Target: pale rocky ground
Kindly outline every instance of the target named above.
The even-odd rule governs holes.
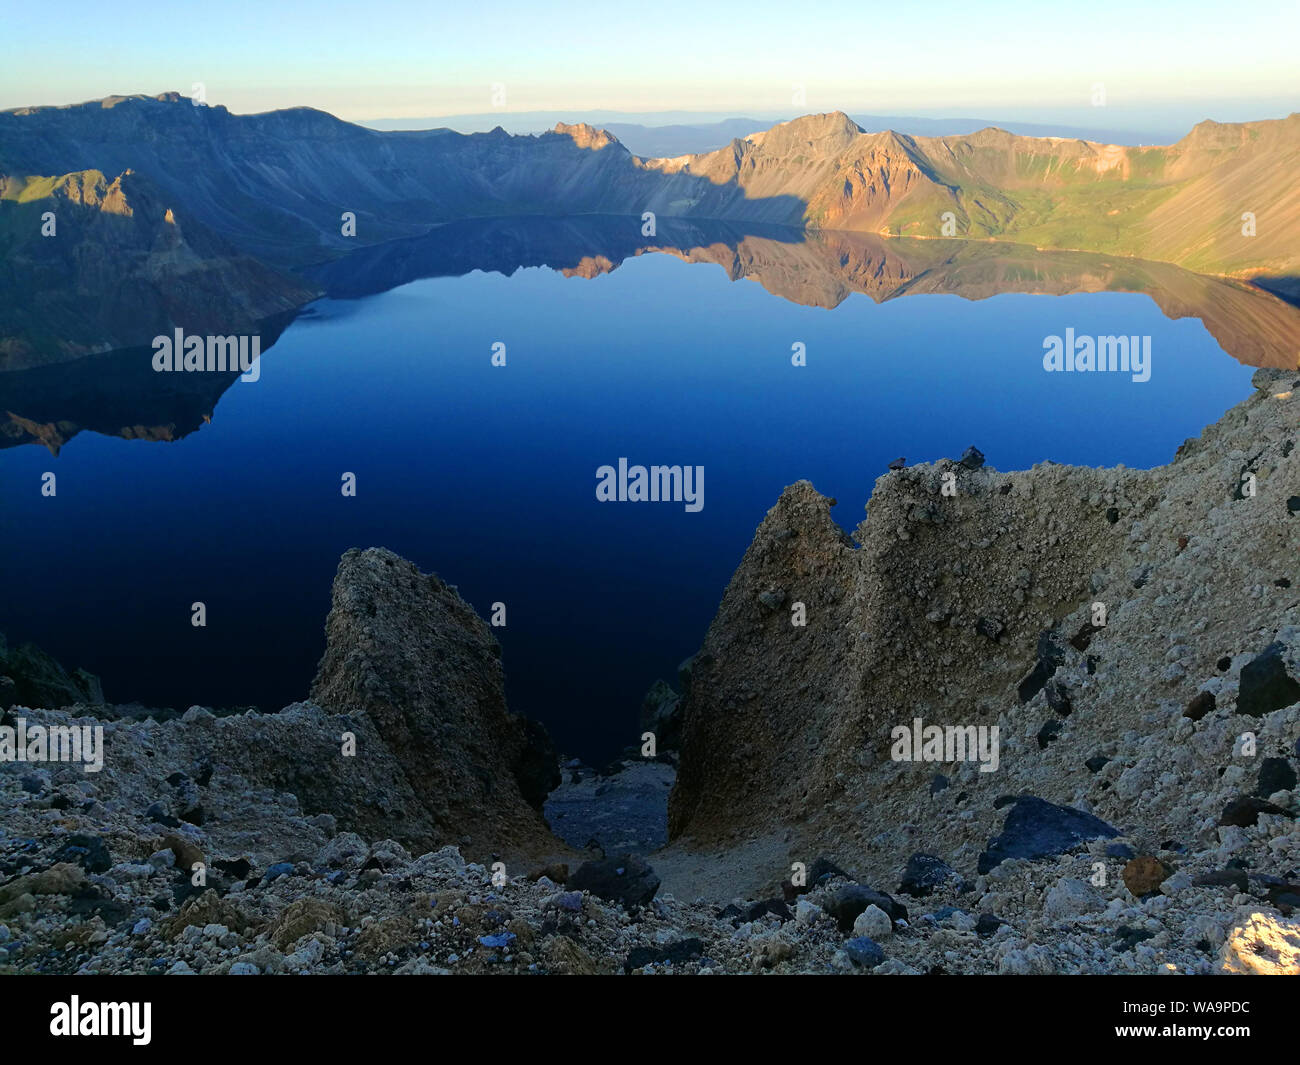
[[[70,765],[0,764],[0,972],[391,972],[1300,973],[1300,692],[1300,430],[1294,374],[1261,370],[1258,391],[1157,471],[1087,470],[1047,465],[1016,474],[934,463],[882,476],[855,544],[829,523],[829,505],[806,484],[787,489],[740,566],[688,681],[681,772],[668,809],[671,844],[646,856],[655,874],[608,850],[654,845],[650,799],[670,771],[656,764],[560,787],[548,808],[593,824],[611,859],[601,882],[582,841],[554,839],[525,800],[540,778],[518,724],[504,710],[489,636],[460,610],[453,588],[410,574],[387,552],[350,553],[341,572],[357,575],[336,592],[325,691],[332,705],[297,704],[277,715],[216,716],[197,708],[169,721],[103,721],[109,757],[101,774]],[[890,760],[889,727],[912,718],[1000,725],[1000,769]],[[979,861],[1027,795],[1100,818],[1108,832],[1035,860]],[[366,704],[429,747],[486,701],[492,734],[510,737],[509,757],[492,761],[471,730],[442,766],[381,740]],[[410,653],[425,671],[394,681],[380,634],[401,630],[400,612],[434,603],[439,615]],[[456,836],[458,810],[419,798],[427,780],[449,775],[482,786],[473,831]],[[900,887],[910,857],[932,854],[953,870],[932,889]],[[1056,669],[1041,688],[1022,687],[1054,626]],[[964,487],[952,512],[935,506],[935,482],[951,469]],[[413,593],[387,603],[374,574],[397,568]],[[4,721],[71,722],[75,712],[14,708]],[[437,704],[415,712],[395,693],[437,682]],[[1074,646],[1093,601],[1109,603],[1108,623]],[[366,756],[340,767],[335,744],[353,730]],[[595,812],[607,795],[634,813],[630,828]],[[795,599],[810,604],[809,626],[791,633],[784,607]],[[442,677],[428,664],[449,656],[470,663],[465,678]],[[206,865],[207,891],[198,893],[177,863]],[[1243,468],[1256,473],[1256,496],[1233,498]],[[809,868],[806,892],[789,884],[794,862]],[[1262,688],[1255,676],[1266,660],[1275,671]]]
[[[1217,864],[1215,852],[1184,866],[1178,882],[1144,901],[1133,898],[1117,877],[1101,890],[1090,886],[1094,860],[1105,860],[1105,842],[1055,862],[1007,862],[965,894],[946,888],[922,899],[892,893],[909,911],[905,923],[868,909],[844,931],[827,911],[848,880],[833,879],[772,914],[721,913],[723,902],[681,898],[664,889],[638,911],[509,867],[495,884],[490,867],[466,863],[454,846],[415,857],[393,840],[368,843],[352,833],[334,833],[330,815],[303,817],[288,797],[246,794],[231,808],[262,806],[261,823],[253,829],[224,820],[180,829],[165,846],[164,827],[147,825],[118,799],[99,802],[78,768],[62,767],[50,773],[49,792],[25,794],[15,772],[0,777],[6,819],[0,849],[6,870],[38,869],[0,886],[0,964],[6,972],[133,973],[616,973],[629,966],[650,973],[792,973],[1202,973],[1225,971],[1294,972],[1300,963],[1300,922],[1282,917],[1254,893],[1188,886],[1186,872]],[[74,860],[51,865],[52,847],[75,835],[97,837],[110,849],[89,874]],[[178,852],[186,863],[201,854],[212,864],[207,892],[192,892],[176,866]],[[858,933],[871,936],[884,957],[873,969],[856,965],[844,946]],[[1232,855],[1266,856],[1278,826],[1242,832],[1247,839]],[[51,808],[50,794],[75,795],[91,804],[87,811]],[[257,859],[250,869],[218,866],[222,855],[252,853]],[[725,891],[724,869],[739,857],[717,862],[715,887]],[[976,923],[985,912],[1007,923],[991,927]]]

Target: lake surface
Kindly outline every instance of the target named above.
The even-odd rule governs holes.
[[[385,546],[448,579],[485,618],[494,602],[506,603],[508,625],[499,629],[511,708],[544,720],[563,750],[597,760],[638,739],[638,706],[647,688],[697,649],[733,570],[781,488],[803,477],[839,501],[832,514],[851,531],[889,460],[932,461],[976,444],[999,470],[1043,461],[1147,467],[1169,461],[1178,445],[1249,394],[1251,369],[1227,355],[1197,317],[1169,320],[1147,295],[1111,291],[1039,296],[1014,291],[974,301],[949,293],[873,301],[860,277],[843,292],[818,287],[805,306],[767,291],[812,277],[798,237],[763,251],[794,258],[754,281],[732,281],[753,251],[723,235],[709,255],[723,267],[667,254],[611,254],[603,244],[565,265],[590,276],[567,276],[484,238],[483,264],[512,274],[471,270],[473,245],[441,275],[399,283],[406,276],[440,272],[420,259],[418,243],[398,252],[403,269],[380,268],[373,252],[325,272],[331,290],[374,294],[315,302],[264,353],[258,382],[223,381],[208,402],[212,422],[151,432],[148,412],[107,415],[137,440],[83,428],[52,451],[33,442],[0,450],[0,630],[102,676],[109,700],[163,706],[283,705],[305,697],[324,646],[323,627],[338,556],[350,547]],[[64,401],[100,411],[140,398],[120,359],[60,366],[40,377],[0,379],[0,410],[49,421],[61,415],[14,407]],[[1045,336],[1074,334],[1151,336],[1151,378],[1142,384],[1121,373],[1045,373],[1042,363]],[[598,502],[596,469],[627,462],[704,467],[704,505]],[[206,603],[207,628],[190,625],[190,604]],[[57,473],[57,497],[40,495],[43,472]],[[341,495],[343,473],[356,474],[356,498]],[[807,366],[791,366],[794,344],[805,345]],[[505,344],[506,366],[492,366],[493,344]],[[901,280],[914,293],[929,273]],[[148,351],[129,356],[135,374]]]

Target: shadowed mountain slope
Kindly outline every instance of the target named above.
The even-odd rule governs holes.
[[[112,178],[93,168],[52,178],[0,177],[0,352],[0,370],[20,370],[141,343],[182,323],[188,331],[203,334],[250,333],[259,321],[292,310],[316,294],[308,284],[239,251],[198,221],[181,225],[168,200],[144,177],[128,168]]]

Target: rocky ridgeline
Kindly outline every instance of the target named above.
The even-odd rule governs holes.
[[[850,539],[829,517],[831,502],[805,482],[789,487],[758,529],[688,674],[680,775],[669,803],[674,857],[734,850],[762,856],[768,879],[741,880],[750,891],[773,887],[793,864],[822,852],[853,856],[868,882],[887,882],[920,849],[940,856],[972,881],[974,896],[1005,918],[1010,904],[1037,909],[1060,876],[1085,883],[1099,911],[1136,897],[1122,882],[1126,856],[1150,858],[1195,893],[1215,921],[1232,923],[1235,906],[1295,904],[1300,854],[1296,768],[1300,760],[1300,596],[1300,373],[1266,370],[1256,374],[1257,393],[1181,448],[1173,464],[1148,471],[1040,465],[1026,472],[1001,473],[983,466],[982,456],[892,470],[877,481],[866,519]],[[1103,866],[1062,858],[1053,872],[1028,868],[1026,895],[998,886],[1016,870],[990,871],[984,858],[1016,796],[1033,796],[1100,818],[1117,839],[1115,855],[1092,854]],[[996,771],[982,772],[976,762],[894,760],[894,728],[921,718],[926,725],[999,727],[1001,757]]]
[[[1249,278],[1294,296],[1300,217],[1282,210],[1248,236],[1225,239],[1219,203],[1288,203],[1300,117],[1239,124],[1202,123],[1176,144],[1164,148],[1109,146],[1073,139],[1019,137],[992,127],[964,137],[914,137],[891,131],[866,132],[842,112],[801,116],[702,154],[640,160],[603,129],[563,124],[542,135],[381,132],[355,126],[308,107],[238,116],[221,106],[197,107],[176,92],[154,96],[117,96],[78,105],[0,110],[0,227],[8,241],[0,275],[11,297],[0,308],[0,371],[48,365],[93,352],[147,345],[176,326],[213,335],[250,332],[257,321],[303,305],[318,293],[288,271],[460,220],[523,215],[623,215],[634,233],[647,210],[661,220],[678,217],[899,236],[1001,238],[1036,247],[1064,247],[1172,263],[1208,274]],[[1122,226],[1092,222],[1089,205],[1100,187],[1122,208]],[[57,213],[57,242],[40,236],[47,211]],[[1053,269],[1038,261],[1024,273],[1039,278]],[[1216,207],[1203,201],[1207,182],[1216,190]],[[344,204],[356,227],[340,225]],[[1236,302],[1222,286],[1216,301]],[[793,282],[807,292],[808,274]]]
[[[592,778],[575,768],[558,791],[558,758],[540,729],[506,711],[497,641],[452,588],[384,550],[350,551],[341,561],[313,700],[274,713],[113,716],[90,682],[29,651],[7,655],[4,723],[102,725],[107,761],[99,774],[76,765],[0,763],[0,970],[28,972],[645,972],[1106,973],[1300,972],[1300,589],[1300,466],[1295,372],[1260,371],[1257,393],[1152,472],[1056,467],[999,474],[972,451],[960,461],[894,469],[878,481],[868,517],[850,538],[829,519],[830,502],[804,483],[789,488],[757,531],[701,648],[682,672],[683,695],[658,685],[647,698],[644,720],[683,739],[663,850],[646,814],[671,778],[671,760]],[[914,722],[999,728],[998,763],[896,760],[892,729]],[[71,710],[27,709],[14,692],[39,680],[49,698]],[[552,836],[538,811],[549,793],[548,816],[571,846]],[[603,817],[601,802],[639,817]]]
[[[982,456],[894,470],[877,480],[867,516],[851,539],[830,519],[830,501],[804,481],[789,488],[764,520],[728,588],[687,680],[681,772],[670,806],[670,835],[710,843],[780,823],[840,829],[906,824],[912,815],[881,818],[880,803],[955,802],[980,809],[983,795],[1031,791],[1062,801],[1091,803],[1121,820],[1141,821],[1133,804],[1151,803],[1162,821],[1187,833],[1212,814],[1217,794],[1268,755],[1288,755],[1296,701],[1237,703],[1243,668],[1272,648],[1283,672],[1293,667],[1300,610],[1300,405],[1290,388],[1298,373],[1262,370],[1257,393],[1181,448],[1173,464],[1148,471],[1039,465],[1026,472],[1001,473],[982,465]],[[919,717],[928,724],[999,725],[1002,750],[999,771],[891,760],[891,729]],[[1233,763],[1233,737],[1249,728],[1260,734],[1260,759]],[[1219,709],[1197,722],[1183,714],[1204,690]],[[953,835],[953,845],[994,834],[990,808],[971,832]],[[951,788],[931,791],[940,768],[955,770]],[[806,625],[791,624],[796,604],[803,604]],[[1094,603],[1102,605],[1105,625],[1094,626]],[[1253,475],[1253,497],[1240,490],[1246,474]],[[941,495],[947,477],[956,495]]]

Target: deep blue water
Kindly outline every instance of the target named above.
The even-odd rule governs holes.
[[[537,268],[418,281],[359,301],[320,300],[265,353],[259,382],[233,384],[217,403],[211,424],[176,443],[150,443],[81,432],[56,457],[32,444],[0,451],[0,630],[101,675],[109,700],[163,706],[258,704],[269,710],[306,696],[323,644],[323,626],[338,555],[352,546],[384,545],[448,579],[485,617],[494,601],[507,603],[508,625],[500,630],[511,708],[543,719],[563,750],[599,759],[638,739],[637,709],[647,687],[695,651],[755,528],[784,486],[803,477],[840,501],[833,515],[851,531],[888,460],[930,461],[978,444],[992,466],[1009,470],[1044,461],[1153,466],[1250,392],[1249,370],[1222,352],[1197,319],[1167,320],[1147,297],[1111,293],[1055,297],[1004,295],[974,303],[955,296],[915,296],[878,304],[855,294],[833,311],[794,305],[710,266],[645,254],[592,281]],[[1141,385],[1120,374],[1046,374],[1041,367],[1043,337],[1073,327],[1077,333],[1152,335],[1153,374]],[[632,462],[704,466],[704,510],[688,514],[680,503],[597,503],[595,469],[625,456]],[[208,627],[190,626],[190,603],[207,603]],[[39,495],[45,470],[59,475],[56,499]],[[357,498],[340,495],[342,472],[358,475]],[[489,365],[493,342],[507,344],[507,367]],[[808,366],[791,367],[791,344],[806,344]]]

